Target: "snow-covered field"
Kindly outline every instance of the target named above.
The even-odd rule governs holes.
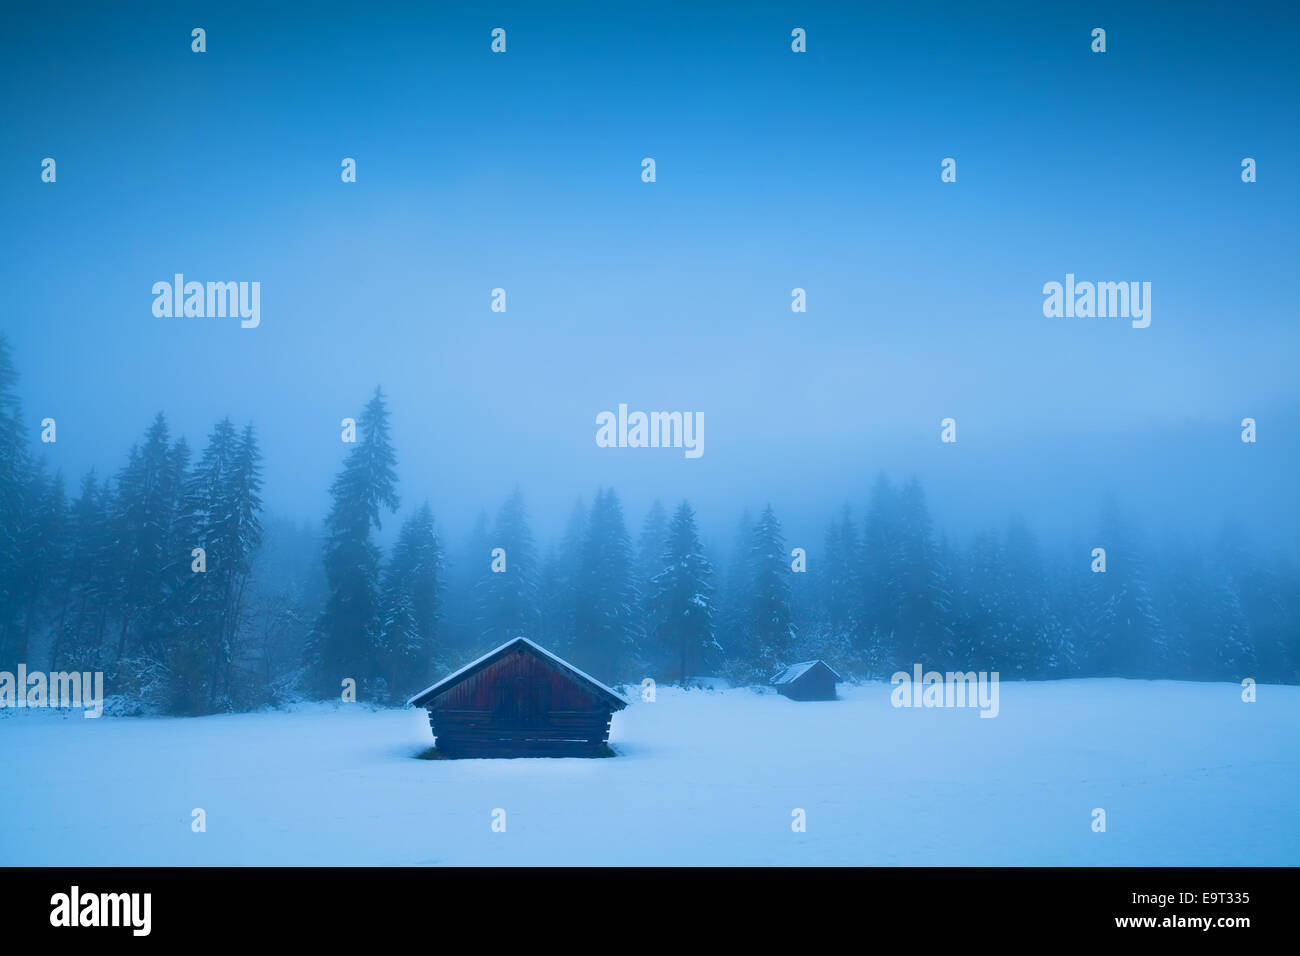
[[[635,702],[614,718],[612,742],[620,757],[607,759],[414,760],[432,741],[423,710],[371,711],[360,705],[315,705],[284,712],[186,719],[82,718],[79,712],[11,711],[0,716],[0,864],[77,865],[148,864],[1104,864],[1137,865],[1300,864],[1300,687],[1261,686],[1255,703],[1242,703],[1237,685],[1085,680],[1046,683],[1002,683],[999,716],[982,720],[977,709],[893,709],[885,683],[840,688],[843,701],[805,704],[744,689],[708,692],[660,688],[656,703]],[[207,832],[191,832],[192,809],[205,810]],[[1106,833],[1091,831],[1093,808],[1106,810]],[[792,832],[793,809],[806,811],[807,831]],[[505,809],[506,832],[491,829],[496,808]]]

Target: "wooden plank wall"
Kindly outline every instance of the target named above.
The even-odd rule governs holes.
[[[451,756],[591,755],[603,751],[609,732],[611,717],[610,705],[569,675],[524,649],[508,654],[446,690],[427,705],[437,749]]]

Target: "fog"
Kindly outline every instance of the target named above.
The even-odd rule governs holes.
[[[190,52],[191,12],[166,11],[127,30],[104,8],[66,17],[7,10],[3,40],[3,316],[36,453],[71,480],[91,467],[112,475],[158,410],[196,449],[219,418],[254,423],[264,452],[267,512],[316,523],[346,451],[339,426],[381,385],[389,399],[404,512],[426,500],[453,539],[519,485],[540,539],[558,534],[574,498],[616,487],[634,525],[653,500],[691,499],[709,540],[726,539],[742,509],[773,503],[791,541],[819,542],[824,521],[845,501],[860,510],[876,473],[922,479],[939,530],[961,537],[1022,514],[1043,536],[1086,540],[1107,492],[1143,527],[1211,534],[1226,520],[1249,530],[1263,547],[1293,548],[1296,540],[1296,182],[1284,166],[1298,144],[1287,109],[1298,84],[1278,33],[1242,17],[1205,30],[1158,30],[1139,13],[1107,13],[1111,50],[1095,57],[1061,12],[1028,11],[1013,23],[958,6],[921,19],[899,7],[863,14],[857,30],[809,18],[807,56],[789,54],[790,13],[761,6],[743,18],[683,11],[493,12],[509,30],[509,53],[490,55],[487,20],[465,7],[372,21],[366,11],[324,10],[309,23],[248,8],[202,14],[209,50]],[[260,282],[261,324],[245,330],[235,318],[156,318],[151,287],[179,272],[191,280]],[[1092,281],[1151,282],[1151,326],[1139,330],[1122,318],[1045,318],[1043,285],[1069,275]],[[618,407],[702,413],[705,451],[596,447],[596,415]],[[44,417],[57,419],[58,443],[38,443]],[[41,158],[57,159],[57,182],[40,181]],[[958,181],[940,182],[942,158],[957,159]],[[1258,182],[1241,182],[1240,161],[1257,159]],[[340,181],[342,158],[356,159],[357,182]],[[1242,442],[1242,418],[1257,420],[1258,441]],[[792,289],[806,289],[807,312],[791,312]],[[940,442],[942,419],[955,419],[957,442]],[[642,182],[642,158],[656,159],[657,181]],[[490,309],[495,288],[506,290],[506,312]]]

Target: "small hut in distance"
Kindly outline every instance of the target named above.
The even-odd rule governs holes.
[[[609,753],[607,742],[613,712],[626,708],[626,701],[610,688],[522,636],[500,646],[409,699],[408,705],[426,708],[435,740],[435,751],[449,757],[596,756]]]
[[[780,694],[793,700],[806,701],[837,700],[836,684],[840,679],[839,675],[822,660],[813,660],[790,665],[772,677],[770,682]]]

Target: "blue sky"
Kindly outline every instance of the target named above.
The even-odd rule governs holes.
[[[266,451],[268,507],[299,518],[319,517],[343,451],[338,426],[381,383],[390,396],[405,504],[427,499],[453,531],[520,482],[548,533],[575,496],[614,483],[636,518],[653,497],[693,499],[706,523],[729,529],[740,507],[772,500],[796,532],[814,533],[839,500],[861,501],[876,471],[922,476],[940,522],[961,531],[1000,523],[1018,509],[1042,526],[1086,528],[1105,487],[1153,522],[1211,527],[1227,513],[1284,542],[1297,539],[1297,239],[1295,5],[1101,5],[733,5],[706,11],[670,4],[314,4],[290,15],[249,4],[52,4],[0,14],[0,276],[8,295],[0,320],[16,356],[28,418],[57,417],[60,441],[42,454],[72,478],[92,465],[111,472],[159,408],[197,447],[220,416],[256,423]],[[1117,319],[1044,319],[1041,286],[1070,272],[1082,279],[1151,281],[1153,324],[1140,331]],[[596,449],[594,415],[617,407],[703,411],[707,453]],[[151,286],[178,271],[193,279],[261,281],[262,324],[153,317]],[[939,444],[939,419],[958,419],[958,445]],[[1260,421],[1258,446],[1237,440],[1244,416]],[[340,183],[342,157],[357,158],[358,182]],[[1258,160],[1259,182],[1240,182],[1243,156]],[[939,162],[957,158],[958,182],[941,184]],[[507,29],[508,53],[492,55],[489,32]],[[789,51],[794,26],[808,30],[808,53]],[[808,313],[789,311],[794,286],[808,290]],[[58,183],[39,181],[44,156],[57,159]],[[508,312],[489,311],[492,288],[507,289]],[[1107,29],[1107,53],[1090,52],[1090,30]],[[207,29],[207,53],[190,52],[194,26]],[[658,182],[640,181],[644,156],[656,158]]]

